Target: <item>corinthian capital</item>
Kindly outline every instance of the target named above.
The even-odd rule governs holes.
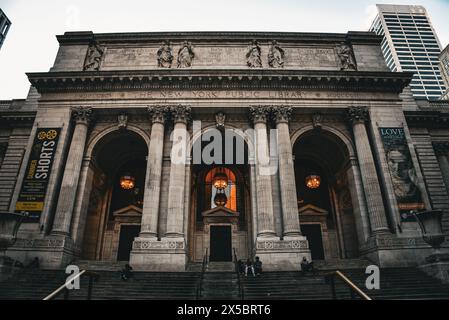
[[[353,124],[358,123],[364,123],[367,119],[368,121],[368,111],[366,107],[362,107],[358,106],[356,107],[349,107],[347,114],[347,117],[349,121]]]
[[[445,156],[448,154],[449,150],[449,142],[447,141],[439,141],[435,142],[432,142],[433,147],[436,155],[439,156]]]
[[[155,106],[149,106],[148,109],[151,119],[153,123],[160,123],[164,124],[167,119],[167,114],[169,111],[169,106],[162,105],[159,105]]]
[[[288,106],[281,105],[277,106],[278,105],[273,105],[271,108],[271,113],[272,111],[273,119],[277,122],[275,123],[287,122],[290,120],[292,111],[292,107]]]
[[[253,122],[255,124],[259,122],[266,122],[270,114],[271,108],[270,106],[266,106],[261,105],[257,106],[250,106],[250,110],[249,108],[250,114],[250,118]]]
[[[191,117],[191,107],[187,105],[176,105],[170,107],[171,116],[172,116],[174,123],[186,123],[186,124],[190,121]]]
[[[93,118],[92,114],[93,114],[92,108],[90,107],[83,107],[79,106],[81,107],[72,107],[72,117],[77,124],[82,123],[88,125],[92,119]]]

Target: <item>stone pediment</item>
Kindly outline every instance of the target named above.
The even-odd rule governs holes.
[[[120,217],[141,217],[142,213],[142,209],[134,205],[129,205],[129,206],[119,209],[113,212],[113,215],[115,218]]]
[[[225,207],[215,207],[215,208],[205,211],[202,214],[203,217],[237,217],[239,216],[239,212],[234,211]]]
[[[315,206],[311,204],[308,204],[298,209],[298,211],[301,216],[327,216],[328,212],[328,211],[319,207]]]

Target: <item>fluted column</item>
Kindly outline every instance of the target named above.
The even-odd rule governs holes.
[[[270,167],[270,163],[269,148],[267,134],[267,121],[270,112],[270,108],[266,106],[252,106],[250,109],[250,115],[254,123],[255,139],[255,158],[256,168],[255,166],[257,203],[258,237],[275,237],[273,203],[272,195],[271,178],[272,170]]]
[[[170,108],[171,114],[174,122],[173,143],[171,154],[171,163],[168,198],[167,225],[165,237],[180,238],[184,237],[184,232],[183,228],[185,182],[185,169],[187,158],[187,143],[188,137],[187,124],[190,118],[191,112],[190,106],[178,105]]]
[[[365,121],[368,120],[368,112],[366,107],[350,107],[348,111],[348,117],[352,124],[355,143],[364,191],[367,203],[369,217],[370,221],[371,229],[373,233],[385,232],[389,231],[384,208],[381,191],[376,171],[375,164],[367,132],[365,125]]]
[[[167,107],[165,106],[152,106],[148,108],[152,121],[151,133],[146,172],[144,199],[141,226],[140,237],[157,238],[158,234],[158,228],[159,210],[161,187],[162,167],[164,136],[164,127],[166,119]]]
[[[88,128],[92,115],[92,109],[88,107],[76,107],[72,109],[72,116],[75,122],[75,126],[67,158],[58,200],[55,217],[53,224],[52,234],[56,234],[69,235],[77,190],[86,141]]]
[[[272,111],[276,122],[277,134],[277,143],[279,167],[279,175],[281,195],[281,202],[283,222],[283,238],[291,236],[295,237],[301,235],[300,228],[298,210],[296,189],[295,176],[293,162],[292,148],[290,138],[288,122],[293,108],[286,106],[273,106]]]
[[[449,162],[448,158],[449,152],[449,142],[434,142],[433,145],[434,150],[440,167],[443,178],[448,193],[449,195]]]

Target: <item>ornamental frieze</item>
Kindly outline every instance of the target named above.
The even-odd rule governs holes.
[[[257,241],[256,244],[256,249],[259,250],[268,250],[266,251],[274,250],[295,249],[308,249],[308,242],[305,240],[293,240],[285,241],[287,240],[280,241],[276,241],[268,240],[266,241]]]
[[[159,250],[167,250],[184,249],[185,245],[183,241],[134,241],[133,244],[133,249],[138,250],[154,249]]]

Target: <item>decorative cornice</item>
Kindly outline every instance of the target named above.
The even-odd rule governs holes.
[[[404,113],[408,124],[412,126],[434,128],[445,127],[449,126],[449,112],[443,112],[432,110],[423,110],[421,111],[405,111]]]
[[[348,108],[347,117],[349,121],[353,124],[359,123],[363,123],[368,120],[369,115],[367,107],[357,106],[355,107],[350,107]]]
[[[319,90],[380,92],[392,92],[399,93],[410,83],[413,73],[397,72],[325,71],[273,69],[235,69],[231,70],[209,69],[172,69],[166,68],[151,70],[130,70],[87,72],[79,71],[63,72],[27,73],[30,82],[40,93],[55,92],[74,92],[128,90],[164,90],[168,89],[185,90],[216,90],[220,89],[229,90],[236,89],[271,90],[275,89],[284,90],[312,89]]]
[[[83,124],[88,125],[91,121],[93,117],[92,107],[72,107],[72,117],[77,124]]]

